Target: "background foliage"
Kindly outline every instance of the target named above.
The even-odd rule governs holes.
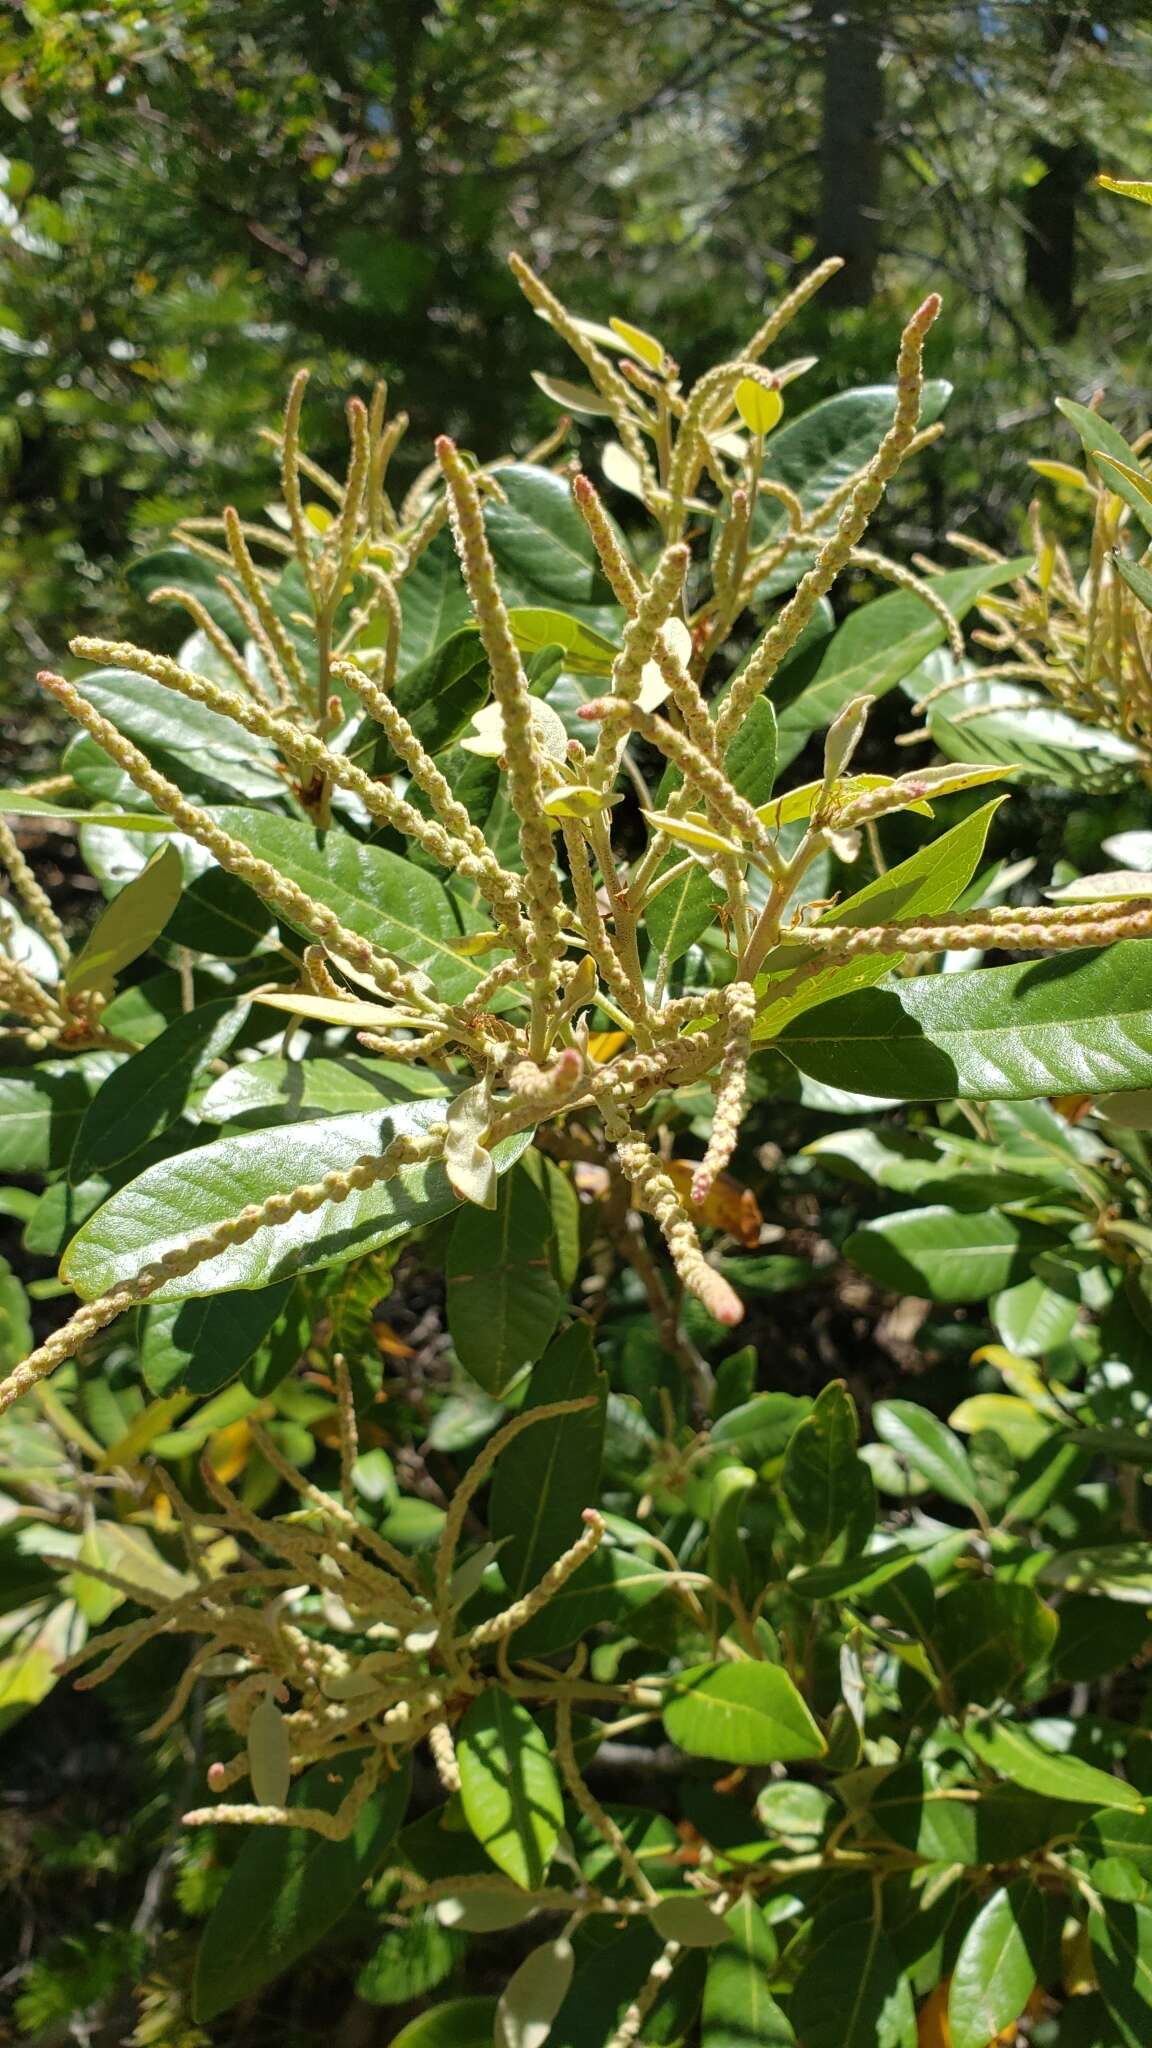
[[[501,1415],[507,1375],[533,1358],[533,1399],[602,1389],[602,1373],[549,1341],[583,1255],[610,1383],[603,1489],[618,1523],[605,1620],[643,1565],[627,1544],[651,1529],[742,1597],[773,1580],[754,1672],[791,1671],[824,1724],[824,1739],[767,1693],[747,1758],[690,1690],[635,1744],[602,1753],[595,1789],[672,1894],[710,1850],[795,1863],[779,1934],[760,1912],[688,1958],[650,2036],[727,2048],[753,2040],[845,2048],[844,1981],[858,1985],[850,2048],[946,2048],[979,2048],[1017,2014],[1035,2048],[1111,2048],[1142,2040],[1152,1951],[1146,1688],[1152,1171],[1143,1105],[1090,1097],[892,1110],[850,1093],[863,1053],[848,1034],[825,1076],[761,1062],[733,1173],[707,1222],[749,1314],[734,1334],[688,1303],[683,1338],[717,1373],[711,1443],[704,1445],[637,1267],[603,1258],[604,1189],[535,1155],[505,1183],[529,1259],[502,1271],[488,1216],[470,1209],[209,1337],[156,1307],[48,1408],[14,1411],[0,1439],[7,1587],[22,1633],[0,1666],[5,1773],[0,1964],[14,2038],[165,2047],[389,2038],[429,2000],[471,2001],[417,2048],[490,2041],[493,2001],[540,1931],[404,1921],[369,1840],[346,1898],[251,1859],[230,1830],[179,1827],[222,1733],[199,1691],[181,1728],[144,1738],[180,1675],[182,1648],[163,1638],[92,1695],[53,1681],[58,1656],[122,1615],[60,1552],[147,1574],[125,1531],[143,1521],[168,1553],[153,1460],[194,1491],[200,1454],[254,1513],[285,1502],[258,1436],[328,1488],[339,1484],[339,1421],[327,1353],[344,1349],[366,1414],[355,1480],[364,1519],[416,1554],[437,1537],[450,1493]],[[755,0],[530,0],[60,6],[27,3],[0,30],[7,238],[0,264],[3,683],[26,762],[28,674],[78,630],[145,630],[131,559],[222,499],[257,517],[270,491],[258,430],[277,416],[288,370],[310,365],[309,446],[336,463],[347,387],[383,373],[414,422],[397,470],[409,479],[442,428],[488,459],[526,448],[556,420],[528,373],[570,367],[508,279],[506,249],[521,246],[580,309],[657,327],[693,374],[726,350],[816,253],[844,251],[846,272],[793,328],[795,352],[818,354],[802,403],[889,373],[901,319],[930,284],[947,293],[932,364],[956,381],[945,440],[926,450],[882,517],[886,545],[937,551],[951,527],[1013,550],[1025,534],[1029,454],[1082,458],[1051,400],[1105,389],[1108,418],[1139,434],[1150,296],[1149,216],[1098,193],[1094,170],[1148,171],[1143,8],[778,6]],[[138,1171],[154,1134],[133,1090],[132,1165],[100,1055],[82,1054],[41,1105],[54,1149],[31,1161],[20,1090],[0,1102],[11,1269],[0,1275],[0,1355],[6,1367],[56,1315],[55,1261],[88,1202]],[[1032,757],[1023,787],[974,844],[971,900],[994,900],[1022,855],[1055,885],[1113,858],[1152,868],[1152,808],[1142,776],[1053,728],[1037,753],[1028,720],[952,730],[938,707],[932,737],[951,756]],[[190,1025],[186,1068],[158,1061],[176,1122],[156,1152],[272,1125],[289,1109],[275,1052],[206,1083],[207,1063],[256,1039],[215,1036],[284,936],[270,919],[242,934]],[[554,2042],[598,2048],[654,1952],[640,1928],[586,1941]],[[597,1640],[598,1676],[628,1678],[670,1654],[705,1661],[716,1628],[650,1579],[628,1596],[627,1641]],[[266,1984],[234,1960],[225,1883],[244,1854],[251,1898],[294,1902],[263,1942],[284,1960],[322,1899],[349,1907],[324,1945]],[[887,1873],[881,1919],[861,1919],[817,1862],[842,1821],[809,1769],[820,1738]],[[178,969],[165,940],[128,970],[118,1018],[139,1059],[179,1013]],[[402,1855],[424,1877],[491,1868],[458,1823],[429,1825],[440,1788],[422,1763]],[[531,1432],[492,1488],[487,1528],[506,1542],[539,1478]],[[57,834],[46,865],[73,934],[89,924],[94,885]],[[1038,1728],[1034,1747],[956,1746],[955,1718],[991,1712]],[[697,1155],[713,1108],[707,1088],[660,1106],[677,1155]],[[587,1452],[567,1437],[558,1529],[541,1537],[537,1566],[571,1538]],[[1103,1063],[1134,967],[1107,979],[1084,1059]],[[931,666],[882,707],[860,766],[875,767]],[[364,1105],[313,1060],[317,1115]],[[1047,493],[1074,548],[1087,530],[1074,490]],[[179,769],[222,800],[194,728]],[[622,1876],[577,1818],[577,1844],[606,1886]],[[536,1882],[529,1825],[500,1866]],[[890,860],[914,853],[917,824],[885,825]],[[875,1515],[892,1577],[861,1569]],[[506,1552],[504,1586],[528,1586],[534,1559]],[[979,791],[943,807],[957,831],[981,806]],[[197,947],[190,891],[181,943]]]

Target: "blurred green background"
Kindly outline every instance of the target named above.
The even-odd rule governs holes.
[[[1146,423],[1141,387],[1152,291],[1149,217],[1093,187],[1097,169],[1141,177],[1152,169],[1152,111],[1145,98],[1152,32],[1145,0],[1106,0],[1090,10],[1026,0],[899,6],[819,0],[108,0],[88,7],[24,0],[0,24],[0,702],[20,701],[38,664],[60,659],[68,632],[141,621],[122,570],[136,548],[155,546],[179,512],[261,504],[272,474],[256,430],[277,412],[290,366],[314,367],[308,427],[316,454],[339,445],[341,393],[382,373],[414,420],[404,456],[414,472],[443,426],[487,456],[527,444],[556,418],[527,373],[569,367],[514,288],[503,257],[517,245],[589,315],[621,314],[657,330],[689,374],[726,351],[814,256],[836,250],[848,266],[796,325],[790,350],[819,354],[802,399],[889,373],[900,319],[930,285],[947,294],[931,367],[957,382],[946,441],[926,458],[899,510],[902,543],[930,547],[953,525],[999,544],[1013,539],[1029,492],[1025,457],[1072,444],[1051,398],[1106,387],[1109,416],[1130,433]]]

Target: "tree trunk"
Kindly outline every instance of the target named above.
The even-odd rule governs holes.
[[[1077,216],[1080,197],[1095,168],[1094,152],[1083,143],[1052,144],[1036,138],[1032,150],[1048,166],[1045,175],[1027,189],[1021,205],[1025,220],[1025,288],[1047,315],[1054,339],[1065,339],[1075,332],[1080,314],[1076,301],[1077,250]]]
[[[819,160],[820,189],[818,228],[819,255],[841,255],[846,266],[825,290],[825,298],[852,305],[868,304],[874,293],[881,223],[883,85],[881,16],[879,8],[846,0],[817,0],[816,17],[820,24],[823,53],[823,82]]]

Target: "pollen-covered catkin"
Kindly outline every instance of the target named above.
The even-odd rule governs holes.
[[[679,1278],[688,1292],[696,1296],[718,1321],[731,1328],[743,1318],[743,1305],[730,1284],[705,1259],[696,1230],[683,1208],[671,1177],[641,1135],[634,1133],[617,1142],[616,1150],[621,1166],[634,1191],[638,1205],[653,1216],[663,1234]]]
[[[713,1124],[704,1158],[694,1176],[691,1190],[693,1202],[698,1205],[705,1201],[717,1177],[727,1166],[736,1145],[747,1099],[748,1067],[751,1051],[751,1039],[756,1016],[756,995],[751,983],[738,979],[725,990],[725,1008],[728,1031],[717,1089]]]

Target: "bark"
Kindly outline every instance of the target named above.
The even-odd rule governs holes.
[[[884,103],[882,16],[878,7],[849,0],[817,0],[816,14],[823,46],[823,78],[819,164],[818,248],[820,256],[840,255],[846,265],[825,290],[824,299],[863,306],[873,298],[881,232],[882,130]]]

